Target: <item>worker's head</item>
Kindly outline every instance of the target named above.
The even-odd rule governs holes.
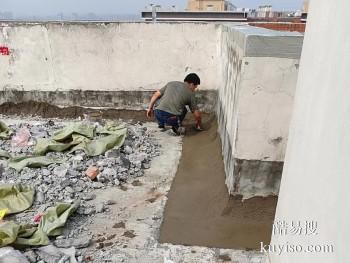
[[[198,75],[194,73],[191,73],[189,74],[185,77],[184,82],[185,82],[189,85],[190,89],[194,91],[198,86],[199,84],[200,86],[200,79]]]

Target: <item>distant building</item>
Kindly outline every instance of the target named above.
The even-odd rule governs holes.
[[[272,16],[272,6],[270,5],[262,5],[264,6],[259,6],[256,12],[256,17],[259,18],[268,18]]]
[[[176,7],[167,8],[157,5],[158,6],[151,5],[145,8],[145,9],[141,14],[142,19],[146,21],[163,22],[183,21],[212,22],[247,22],[247,11],[236,11],[236,7],[228,1],[222,0],[188,0],[188,8],[184,11],[176,11]]]
[[[11,12],[0,12],[0,19],[7,20],[12,20],[13,18],[13,13]]]
[[[230,1],[226,0],[188,0],[187,9],[185,10],[190,11],[214,11],[218,12],[229,11],[234,11],[237,9],[236,8]]]
[[[309,7],[309,2],[311,1],[307,0],[304,0],[302,10],[301,20],[302,22],[306,22],[307,20],[308,13]]]
[[[247,13],[243,12],[234,12],[224,11],[220,12],[206,11],[182,11],[178,12],[170,11],[157,11],[153,17],[152,11],[143,11],[141,14],[142,19],[146,21],[163,22],[176,22],[174,21],[181,22],[188,21],[188,22],[192,21],[201,22],[247,22]]]
[[[309,5],[309,0],[304,0],[303,5],[302,12],[304,13],[308,13]]]

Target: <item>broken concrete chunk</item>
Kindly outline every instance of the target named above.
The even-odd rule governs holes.
[[[78,214],[83,215],[91,215],[95,213],[96,213],[96,209],[91,207],[79,207],[77,211]]]
[[[93,186],[92,184],[93,188],[98,189],[100,189],[104,187],[104,184],[100,182],[93,182]]]
[[[47,245],[49,246],[46,246],[38,248],[37,253],[41,260],[42,259],[44,262],[49,263],[57,263],[64,255],[59,249],[52,245]]]
[[[16,250],[15,250],[11,247],[3,247],[1,248],[0,249],[0,262],[9,263],[29,263],[29,261],[27,259],[20,251]]]
[[[123,156],[121,156],[120,159],[121,160],[121,164],[124,168],[129,169],[131,164],[131,163],[128,159]]]
[[[142,168],[145,169],[149,169],[151,165],[148,163],[142,163]]]
[[[86,195],[82,197],[83,200],[88,201],[92,200],[96,198],[96,195],[91,193],[87,193]]]
[[[124,152],[127,154],[131,154],[133,151],[131,147],[127,145],[124,147]]]
[[[86,171],[85,173],[87,176],[88,177],[92,180],[94,180],[97,176],[99,174],[99,170],[98,167],[94,166],[90,166]]]
[[[85,248],[89,246],[91,242],[91,239],[87,237],[82,237],[84,238],[68,239],[61,239],[54,241],[54,245],[57,247],[62,248],[68,248],[72,247],[79,248]]]
[[[27,250],[29,251],[24,252],[25,257],[29,260],[30,263],[36,263],[37,261],[37,257],[36,253],[32,250]]]
[[[118,149],[112,149],[108,151],[105,153],[105,156],[108,158],[115,158],[119,157],[120,153],[120,150]]]
[[[61,177],[65,177],[66,174],[68,170],[66,167],[62,166],[58,166],[54,168],[53,173],[56,176]]]
[[[104,210],[104,204],[103,203],[99,203],[95,205],[96,211],[96,213],[102,213]]]

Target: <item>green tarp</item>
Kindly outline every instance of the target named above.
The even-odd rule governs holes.
[[[49,245],[49,236],[54,236],[61,235],[63,227],[65,224],[68,218],[78,207],[80,203],[68,204],[64,203],[60,203],[55,207],[49,208],[45,213],[42,218],[38,226],[24,225],[19,225],[11,221],[4,222],[0,224],[0,248],[11,244],[21,246],[32,246]]]
[[[88,124],[78,123],[74,123],[72,124],[71,124],[61,130],[56,132],[53,137],[52,139],[59,142],[60,141],[64,141],[71,138],[73,134],[79,134],[91,139],[94,137],[94,130],[95,130],[94,126]]]
[[[96,130],[93,126],[82,124],[73,124],[55,133],[52,139],[38,139],[37,143],[34,149],[34,155],[43,155],[51,151],[58,152],[62,152],[71,148],[71,152],[78,150],[83,150],[87,155],[92,156],[103,154],[108,150],[114,148],[118,148],[123,145],[127,133],[127,129],[121,126],[118,126],[113,123],[109,123],[104,127]],[[92,139],[95,133],[100,135],[101,137],[96,139]]]
[[[17,170],[17,171],[21,171],[24,167],[37,168],[47,166],[54,163],[63,163],[64,161],[60,159],[56,158],[52,158],[44,156],[22,156],[20,157],[16,157],[9,159],[9,167],[10,167]]]
[[[10,214],[21,212],[29,208],[32,204],[34,199],[34,195],[35,191],[33,187],[25,185],[18,184],[14,185],[2,184],[0,187],[0,209],[8,209],[7,213]]]
[[[11,155],[7,152],[3,150],[0,149],[0,158],[11,158]]]
[[[73,148],[72,151],[81,150],[82,150],[89,156],[95,156],[103,154],[108,150],[114,148],[118,148],[122,146],[125,140],[126,134],[126,129],[123,129],[116,131],[109,135],[101,138],[89,141],[84,141]]]
[[[39,225],[38,228],[43,230],[43,232],[47,234],[49,236],[57,236],[62,234],[63,228],[69,216],[78,208],[79,204],[80,203],[74,203],[73,205],[65,203],[61,203],[54,207],[52,207],[47,209],[45,214],[41,220]]]
[[[12,131],[4,122],[0,121],[0,139],[9,139],[12,133]]]

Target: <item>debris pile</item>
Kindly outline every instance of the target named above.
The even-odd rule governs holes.
[[[147,129],[140,123],[135,124],[123,123],[102,125],[98,123],[82,122],[66,123],[49,121],[29,123],[19,123],[8,126],[0,122],[0,184],[28,186],[32,187],[35,192],[32,205],[29,210],[6,217],[5,222],[11,220],[19,224],[40,224],[47,213],[48,208],[61,204],[79,204],[74,214],[68,220],[68,225],[73,228],[68,236],[60,236],[55,240],[51,238],[54,244],[39,250],[27,250],[25,254],[29,262],[48,262],[44,258],[54,250],[59,262],[82,262],[82,257],[73,260],[71,256],[74,251],[66,251],[70,248],[77,249],[89,246],[91,238],[78,239],[83,235],[88,235],[87,230],[83,225],[91,219],[95,213],[108,212],[108,204],[93,205],[88,202],[97,196],[92,192],[96,189],[104,189],[108,187],[121,187],[124,182],[143,176],[144,170],[150,168],[150,160],[160,154],[159,146]]]

